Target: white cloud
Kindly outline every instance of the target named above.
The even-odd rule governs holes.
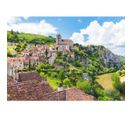
[[[79,33],[74,32],[71,37],[71,38],[75,43],[79,42],[81,44],[86,45],[90,44],[97,45],[103,45],[108,48],[113,52],[116,54],[124,55],[125,43],[124,32],[125,20],[121,20],[121,21],[117,23],[109,22],[104,22],[102,26],[96,21],[91,22],[86,28],[82,29],[81,29]],[[86,41],[84,38],[86,34],[89,37]],[[77,40],[79,40],[78,37],[82,38],[80,42]]]
[[[44,20],[41,20],[41,21],[37,23],[34,23],[30,22],[32,23],[23,22],[19,23],[15,23],[8,25],[8,29],[6,30],[10,31],[12,29],[15,31],[23,32],[28,33],[39,34],[43,35],[47,35],[56,34],[57,32],[57,28],[52,25],[48,23]]]
[[[84,38],[84,36],[80,33],[75,33],[77,32],[73,33],[72,37],[70,38],[72,39],[74,43],[78,43],[84,45],[85,45]]]
[[[29,16],[24,16],[22,17],[26,20],[28,20]]]
[[[7,17],[7,24],[10,25],[18,23],[22,20],[21,19],[20,17]]]

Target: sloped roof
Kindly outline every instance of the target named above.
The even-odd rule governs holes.
[[[91,95],[89,95],[85,93],[79,89],[75,88],[71,89],[67,89],[66,92],[66,100],[70,101],[74,101],[85,100],[92,101],[90,100],[95,100],[95,97]]]
[[[95,97],[91,95],[89,95],[85,93],[79,89],[75,88],[66,89],[61,91],[54,91],[50,85],[48,83],[45,78],[40,77],[40,75],[36,73],[31,73],[27,74],[24,74],[20,75],[24,78],[19,77],[21,78],[21,81],[17,82],[13,80],[14,79],[8,76],[7,85],[8,96],[9,94],[11,98],[11,100],[37,100],[54,101],[91,101],[95,100]],[[30,76],[31,74],[31,78]]]
[[[79,89],[75,88],[69,88],[71,89],[67,89],[60,91],[56,91],[51,93],[45,94],[46,98],[45,96],[46,100],[55,101],[90,101],[95,100],[95,97],[91,95],[89,95],[85,93]]]
[[[52,88],[45,79],[45,78],[36,77],[33,79],[28,79],[27,81],[25,80],[18,82],[14,82],[16,81],[12,79],[14,78],[9,77],[11,78],[8,77],[7,83],[8,81],[7,88],[7,92],[10,97],[10,100],[44,100],[46,99],[45,94],[48,93],[54,92],[54,90]],[[29,75],[27,76],[26,74],[27,78]]]

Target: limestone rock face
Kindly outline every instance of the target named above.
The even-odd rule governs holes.
[[[104,66],[108,68],[108,67],[111,68],[109,67],[114,67],[119,68],[121,66],[120,61],[120,56],[116,55],[108,49],[103,46],[97,46],[91,45],[89,46],[88,46],[86,50],[87,54],[92,56],[92,54],[94,58],[95,56],[95,60],[102,62],[104,65]]]
[[[113,54],[110,50],[106,49],[103,53],[102,55],[101,53],[101,57],[100,57],[102,61],[103,59],[103,61],[106,66],[106,67],[110,67],[117,66],[119,69],[120,65],[120,59],[118,55]]]

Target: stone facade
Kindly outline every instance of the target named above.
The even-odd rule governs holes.
[[[34,67],[32,66],[36,65],[40,63],[39,60],[39,58],[37,57],[31,57],[33,58],[29,57],[30,58],[22,57],[18,57],[14,58],[8,58],[7,61],[7,75],[11,76],[15,79],[19,78],[18,77],[18,71],[25,69],[29,69],[29,66]]]

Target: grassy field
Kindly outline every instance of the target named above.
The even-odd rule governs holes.
[[[112,90],[113,88],[112,81],[111,77],[113,73],[107,73],[109,74],[105,74],[98,76],[97,75],[97,80],[96,81],[106,90]]]
[[[47,77],[47,80],[51,87],[55,90],[58,88],[58,83],[60,83],[60,80],[51,78],[52,77]]]
[[[43,72],[42,72],[41,76],[47,79],[47,81],[54,90],[57,90],[58,86],[58,85],[60,82],[60,80],[56,78],[54,78],[45,74],[45,76]]]

